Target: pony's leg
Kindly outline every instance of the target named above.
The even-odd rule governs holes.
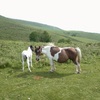
[[[27,58],[27,63],[29,71],[31,72],[30,65],[29,58]]]
[[[50,72],[54,72],[55,70],[54,63],[52,59],[48,59],[50,60],[50,64],[51,68]]]
[[[73,62],[76,66],[76,72],[75,73],[79,74],[81,71],[80,64],[78,60],[78,58],[77,56],[75,60],[73,60]]]
[[[80,65],[77,61],[76,63],[76,72],[78,75],[81,71]]]

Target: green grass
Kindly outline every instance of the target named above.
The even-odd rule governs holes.
[[[73,38],[78,40],[84,43],[92,43],[99,42],[99,41],[91,39],[80,37],[73,37]]]
[[[73,63],[69,61],[67,62],[69,63],[58,64],[60,63],[55,62],[56,70],[53,74],[49,72],[50,68],[49,62],[47,58],[44,56],[42,56],[40,61],[38,63],[35,59],[35,55],[33,53],[33,65],[31,74],[28,70],[27,65],[26,63],[25,67],[25,71],[23,73],[22,71],[21,58],[21,54],[22,50],[25,50],[30,44],[35,45],[41,45],[46,43],[25,42],[11,41],[0,40],[0,88],[0,100],[99,100],[100,98],[100,50],[100,43],[90,44],[86,43],[86,44],[81,43],[79,44],[57,44],[56,42],[56,45],[61,46],[71,46],[75,47],[78,46],[81,48],[83,56],[81,63],[82,73],[80,74],[75,74],[75,67]]]

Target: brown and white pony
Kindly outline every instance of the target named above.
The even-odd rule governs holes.
[[[48,45],[50,46],[46,46],[40,47],[42,46],[36,47],[35,45],[35,48],[36,60],[39,61],[41,53],[45,54],[49,59],[51,67],[51,70],[50,70],[52,73],[55,69],[53,61],[54,60],[60,63],[64,63],[65,62],[69,59],[73,61],[73,62],[76,66],[76,73],[80,73],[81,69],[80,68],[81,52],[81,51],[79,47],[75,48],[71,47],[65,47],[63,48],[52,45]]]

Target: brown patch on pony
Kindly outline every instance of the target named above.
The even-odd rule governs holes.
[[[60,54],[59,52],[59,54],[58,62],[60,63],[63,63],[67,61],[69,59],[73,61],[73,63],[77,64],[77,62],[76,62],[78,59],[77,52],[75,48],[66,48],[68,49],[62,49]],[[57,47],[51,47],[50,51],[52,56],[54,57],[55,54],[61,50]]]
[[[77,52],[75,48],[67,48],[69,49],[64,49],[66,53],[67,54],[69,59],[72,60],[76,65],[77,53]]]
[[[55,54],[61,50],[57,47],[51,47],[50,51],[52,56],[54,57]]]
[[[68,57],[65,50],[63,49],[62,49],[60,54],[59,52],[59,56],[58,61],[60,63],[66,62],[68,59]]]

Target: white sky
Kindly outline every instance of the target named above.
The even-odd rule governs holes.
[[[65,30],[75,30],[91,32],[96,32],[100,33],[100,0],[0,0],[0,15],[11,18],[20,19],[30,21],[37,22],[54,26],[61,28]]]

